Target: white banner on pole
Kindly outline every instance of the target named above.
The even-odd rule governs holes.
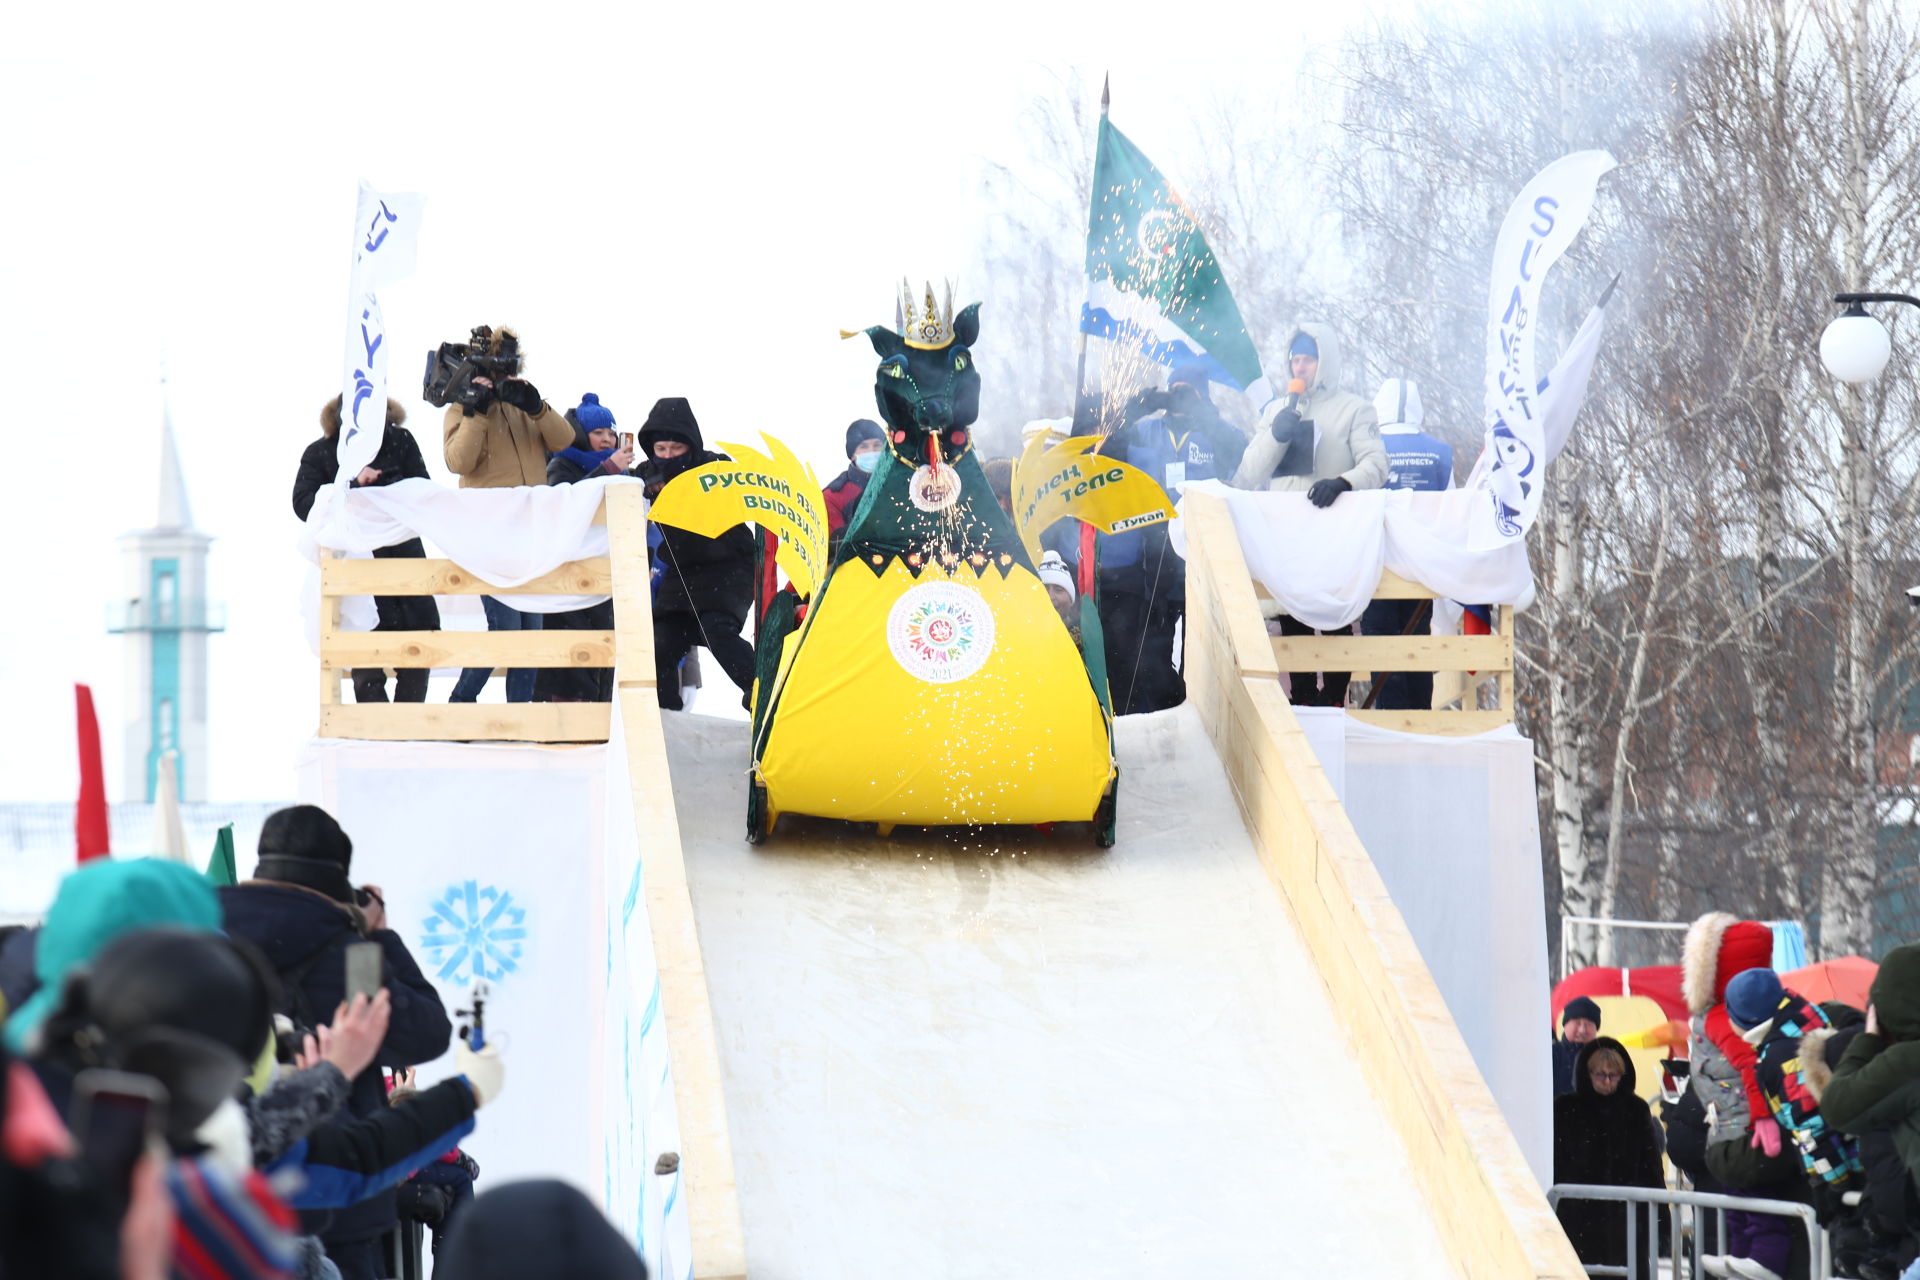
[[[412,273],[417,255],[417,231],[425,196],[411,193],[383,193],[361,184],[356,214],[343,381],[343,407],[336,482],[345,488],[377,455],[384,432],[388,353],[385,324],[375,291]]]
[[[1591,212],[1599,178],[1617,163],[1606,151],[1576,152],[1550,164],[1528,183],[1510,208],[1497,239],[1490,282],[1485,395],[1490,464],[1475,503],[1469,545],[1486,550],[1523,539],[1538,510],[1548,449],[1542,404],[1537,397],[1535,344],[1540,296],[1546,272],[1568,248]]]

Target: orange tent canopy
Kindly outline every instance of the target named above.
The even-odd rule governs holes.
[[[1868,1003],[1870,986],[1879,969],[1877,963],[1861,956],[1846,956],[1813,964],[1780,975],[1783,985],[1816,1003],[1838,1000],[1863,1011]]]

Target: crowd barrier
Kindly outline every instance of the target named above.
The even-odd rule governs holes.
[[[1627,1206],[1627,1264],[1591,1264],[1585,1268],[1589,1277],[1620,1276],[1633,1280],[1659,1280],[1660,1249],[1653,1250],[1655,1275],[1639,1268],[1641,1242],[1659,1230],[1659,1208],[1666,1205],[1669,1223],[1669,1272],[1675,1280],[1703,1280],[1711,1274],[1704,1269],[1704,1234],[1699,1228],[1699,1213],[1710,1210],[1717,1216],[1717,1241],[1728,1240],[1725,1213],[1732,1210],[1795,1218],[1806,1233],[1809,1247],[1809,1280],[1832,1280],[1832,1261],[1826,1235],[1809,1204],[1769,1199],[1755,1199],[1694,1191],[1581,1184],[1557,1184],[1548,1191],[1549,1202],[1557,1208],[1562,1199],[1620,1202]]]

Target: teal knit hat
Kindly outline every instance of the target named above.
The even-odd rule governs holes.
[[[221,910],[213,887],[201,873],[183,864],[150,858],[121,861],[102,858],[88,863],[63,878],[36,943],[35,969],[39,987],[4,1023],[8,1048],[23,1051],[28,1037],[56,1007],[69,972],[90,962],[108,943],[125,933],[161,925],[216,933],[222,925]]]

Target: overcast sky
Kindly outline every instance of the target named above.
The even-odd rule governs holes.
[[[196,524],[212,536],[211,593],[228,604],[228,630],[211,641],[212,799],[291,798],[295,757],[316,723],[315,664],[301,633],[291,478],[339,373],[356,183],[427,194],[417,275],[384,291],[394,386],[432,468],[440,475],[439,414],[418,399],[423,353],[480,322],[517,326],[529,352],[527,375],[557,407],[593,390],[633,430],[659,395],[687,395],[710,441],[778,434],[828,478],[840,467],[843,425],[871,410],[871,349],[836,332],[892,319],[893,281],[961,272],[982,227],[978,182],[984,160],[1019,154],[1018,115],[1053,75],[1079,67],[1092,91],[1111,69],[1117,122],[1180,182],[1179,150],[1211,96],[1293,75],[1302,41],[1337,35],[1321,5],[702,5],[188,5],[27,6],[10,15],[4,138],[6,429],[16,459],[0,516],[6,615],[0,627],[0,800],[70,800],[75,788],[71,683],[91,681],[101,706],[110,798],[120,800],[121,643],[104,632],[104,607],[121,590],[116,536],[154,520],[163,359]],[[977,353],[991,378],[994,327],[987,316]]]

